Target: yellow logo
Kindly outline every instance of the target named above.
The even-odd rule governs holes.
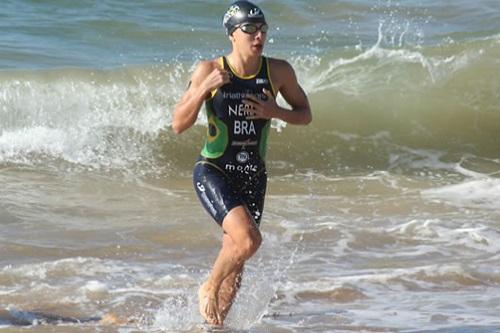
[[[224,20],[223,21],[225,25],[229,20],[229,19],[235,15],[240,12],[240,7],[237,5],[232,5],[225,14],[224,16]]]

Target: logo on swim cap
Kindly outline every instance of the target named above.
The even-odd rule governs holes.
[[[240,25],[244,23],[266,23],[264,14],[260,8],[252,3],[248,1],[244,0],[240,0],[233,3],[226,12],[223,19],[223,25],[226,29],[226,33],[229,35]]]
[[[262,17],[263,15],[260,9],[256,7],[256,8],[251,9],[249,13],[248,12],[248,17]]]
[[[225,14],[224,17],[223,21],[223,25],[226,25],[231,18],[235,15],[239,13],[240,9],[241,8],[237,5],[232,5]]]

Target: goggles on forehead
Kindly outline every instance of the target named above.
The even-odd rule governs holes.
[[[269,28],[267,24],[265,23],[260,26],[260,27],[255,24],[251,23],[245,23],[238,26],[236,27],[238,28],[245,33],[250,34],[254,34],[260,31],[263,33],[267,33],[267,32]]]

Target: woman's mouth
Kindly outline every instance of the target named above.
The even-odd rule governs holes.
[[[252,49],[256,51],[262,51],[263,47],[263,44],[259,44],[261,43],[257,44],[253,44],[252,46]]]

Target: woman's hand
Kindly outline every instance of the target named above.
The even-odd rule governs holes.
[[[175,106],[172,121],[172,128],[175,134],[181,133],[193,125],[197,118],[200,109],[204,102],[214,91],[230,81],[230,76],[228,72],[220,68],[215,59],[211,61],[203,61],[198,64],[192,76],[187,90],[183,95],[181,99]]]
[[[207,94],[212,92],[213,91],[230,82],[230,77],[229,73],[225,70],[220,68],[215,68],[203,81],[202,86],[204,90],[205,90]]]
[[[261,99],[254,95],[247,95],[243,102],[249,109],[249,110],[253,115],[246,118],[249,119],[268,119],[275,118],[279,110],[279,107],[276,102],[274,97],[270,91],[266,89],[262,89],[267,98],[265,100]]]

